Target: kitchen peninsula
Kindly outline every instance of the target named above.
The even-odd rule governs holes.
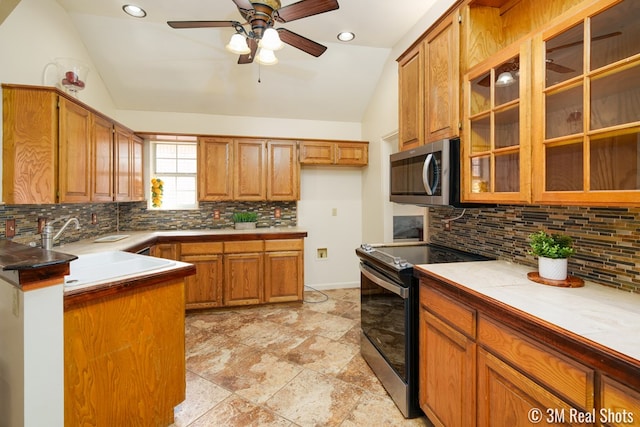
[[[184,278],[195,273],[194,265],[175,261],[164,268],[118,278],[116,287],[107,282],[102,285],[103,291],[64,306],[64,281],[70,270],[70,264],[78,256],[26,246],[3,240],[0,245],[0,310],[1,316],[0,341],[10,344],[0,349],[1,378],[3,402],[0,411],[9,421],[9,425],[106,425],[115,420],[143,420],[165,425],[173,421],[173,408],[185,398],[184,325]]]
[[[167,425],[173,422],[173,408],[185,399],[184,319],[186,302],[193,295],[208,295],[196,290],[214,285],[220,301],[228,305],[301,300],[303,287],[302,240],[308,233],[296,228],[265,228],[253,230],[205,230],[156,232],[134,231],[121,234],[112,242],[95,244],[95,238],[83,240],[47,251],[6,241],[0,246],[1,282],[3,323],[11,327],[2,331],[2,342],[24,342],[19,351],[6,349],[0,350],[0,361],[12,367],[2,379],[12,393],[24,384],[21,374],[46,370],[46,375],[26,381],[23,387],[37,395],[34,399],[15,398],[6,401],[24,402],[24,408],[0,407],[21,423],[28,413],[59,413],[60,425],[101,424],[116,420],[139,420],[141,424]],[[72,261],[89,256],[98,260],[118,251],[145,252],[170,256],[173,261],[158,269],[74,286],[63,282],[74,275]],[[212,275],[209,261],[220,267],[224,259],[228,271],[222,282],[222,273]],[[28,319],[37,318],[39,324],[32,330]],[[35,340],[37,352],[32,353],[27,343]],[[41,361],[41,354],[49,355],[46,362]],[[49,399],[52,394],[65,398]],[[293,284],[294,289],[287,288],[286,283]],[[129,256],[148,259],[140,255]]]

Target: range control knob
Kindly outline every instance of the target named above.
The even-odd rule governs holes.
[[[372,246],[370,244],[364,243],[362,244],[361,245],[361,249],[366,252],[368,253],[373,251],[374,250]]]
[[[395,265],[401,268],[407,267],[409,265],[408,261],[400,257],[394,257],[393,260],[394,265]]]

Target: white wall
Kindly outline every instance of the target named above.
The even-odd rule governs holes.
[[[22,0],[0,26],[0,57],[2,61],[0,68],[0,82],[21,84],[54,86],[56,79],[55,67],[49,68],[45,77],[45,67],[60,57],[71,57],[88,64],[90,68],[85,89],[79,93],[79,99],[111,117],[115,111],[115,107],[105,86],[73,24],[66,11],[53,0]]]
[[[299,225],[309,231],[305,244],[305,284],[318,289],[326,289],[344,287],[359,287],[358,259],[355,255],[355,250],[362,242],[360,229],[362,215],[361,168],[338,168],[314,167],[304,169],[301,179],[301,200],[298,204]],[[329,256],[325,259],[317,259],[317,248],[326,248]]]

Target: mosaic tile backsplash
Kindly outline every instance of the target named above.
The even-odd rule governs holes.
[[[451,223],[451,231],[445,231],[443,220],[461,215],[462,209],[430,208],[429,238],[431,242],[535,267],[538,263],[534,256],[529,254],[528,235],[540,229],[566,233],[574,239],[577,253],[569,259],[569,273],[587,280],[640,294],[640,208],[619,208],[543,206],[519,206],[501,205],[494,208],[467,209],[462,217]],[[16,235],[12,240],[20,243],[40,246],[40,236],[37,232],[37,220],[41,217],[51,219],[66,216],[78,217],[82,227],[78,230],[67,228],[59,243],[66,243],[126,230],[223,229],[233,227],[231,217],[234,212],[242,210],[258,212],[258,227],[284,227],[297,225],[297,204],[293,202],[233,202],[201,203],[199,209],[174,211],[147,209],[146,202],[124,203],[45,205],[0,205],[0,224],[11,218],[16,219]],[[0,229],[0,238],[6,238],[4,225]],[[92,214],[96,214],[97,224],[91,224]],[[214,219],[214,210],[219,210],[220,219]],[[280,218],[275,218],[276,209],[281,210]]]
[[[232,214],[238,211],[249,211],[258,213],[257,227],[282,227],[295,226],[297,222],[297,204],[293,202],[238,202],[200,203],[199,209],[191,210],[162,210],[148,209],[146,202],[131,203],[22,205],[0,205],[0,238],[6,238],[4,224],[7,219],[16,219],[16,235],[12,240],[19,243],[41,246],[41,235],[37,233],[38,218],[55,219],[63,217],[77,217],[81,225],[81,229],[76,231],[74,227],[67,228],[56,245],[82,240],[120,231],[151,230],[221,229],[233,227]],[[214,219],[214,210],[219,210],[220,219]],[[97,219],[97,223],[92,224],[92,213]],[[280,218],[275,218],[276,208],[280,213]],[[55,227],[57,232],[63,223],[58,223]]]
[[[444,208],[430,208],[429,241],[537,268],[537,259],[529,253],[528,235],[540,229],[567,234],[573,238],[576,254],[569,258],[569,274],[598,283],[628,291],[640,293],[640,208],[615,208],[560,206],[500,206],[494,208],[467,209],[461,218],[451,222],[451,231],[444,231],[444,219],[456,217],[462,213],[462,209]]]

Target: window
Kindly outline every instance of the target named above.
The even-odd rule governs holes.
[[[150,196],[150,206],[161,209],[192,209],[197,208],[197,147],[196,138],[170,136],[168,137],[161,137],[151,140],[150,154],[151,162],[151,178],[162,180],[163,184],[161,201],[157,206],[153,206],[153,198]],[[174,139],[168,142],[164,139]],[[182,139],[191,139],[186,141]]]

